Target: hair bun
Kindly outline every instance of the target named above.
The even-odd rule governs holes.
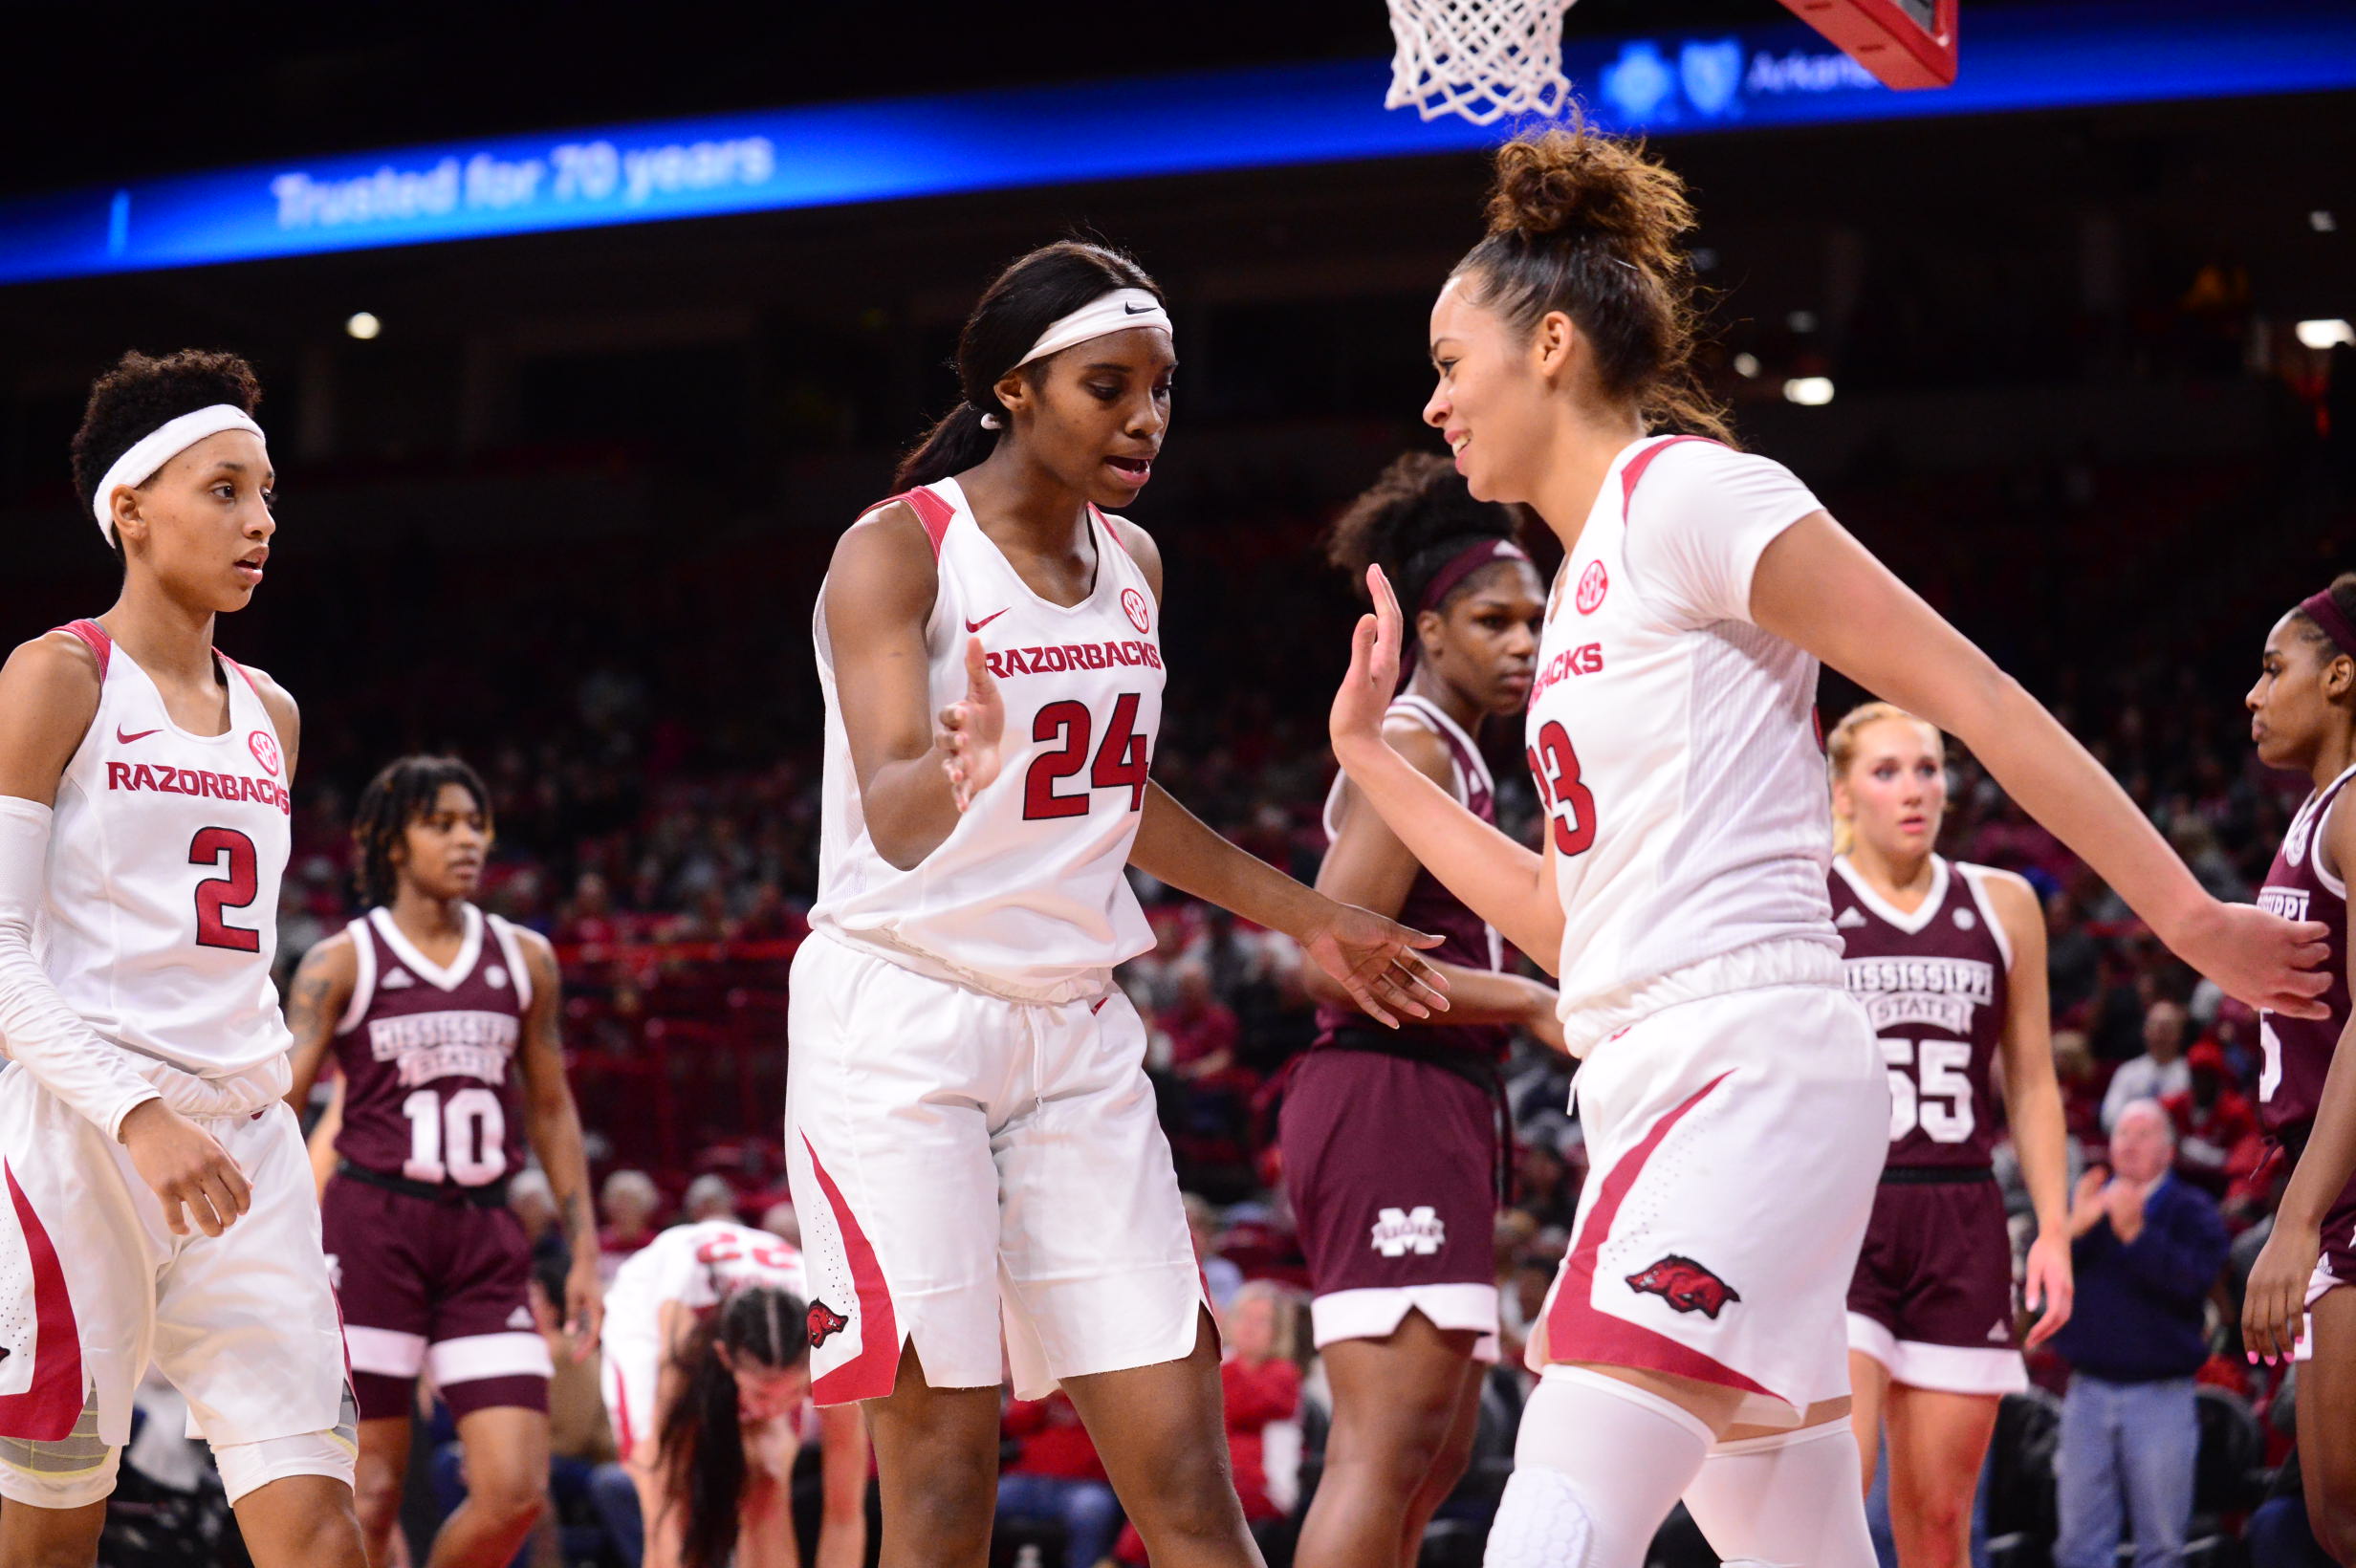
[[[1693,227],[1692,210],[1681,179],[1665,167],[1645,158],[1639,145],[1601,134],[1579,122],[1502,143],[1494,157],[1494,179],[1485,210],[1489,234],[1534,240],[1600,236],[1621,240],[1639,255],[1665,256],[1674,251],[1677,236]]]

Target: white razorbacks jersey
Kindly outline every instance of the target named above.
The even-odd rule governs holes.
[[[291,1043],[271,974],[281,876],[289,856],[291,805],[278,733],[249,675],[223,656],[230,719],[226,732],[207,738],[175,727],[152,680],[92,621],[69,626],[98,656],[102,682],[98,712],[58,783],[50,845],[47,904],[35,934],[36,954],[65,1003],[101,1036],[203,1078],[228,1078],[282,1056]]]
[[[1560,1013],[1574,1053],[1669,1003],[1778,983],[1841,984],[1841,943],[1831,925],[1826,882],[1831,841],[1827,793],[1813,712],[1819,665],[1809,654],[1750,623],[1750,583],[1760,554],[1783,529],[1819,509],[1818,500],[1782,466],[1706,441],[1669,436],[1632,443],[1613,463],[1550,602],[1526,728],[1529,762],[1549,813],[1550,852],[1565,924],[1560,958]]]
[[[774,1233],[721,1219],[672,1227],[663,1231],[621,1266],[608,1292],[605,1308],[608,1334],[625,1336],[657,1334],[662,1304],[674,1301],[699,1314],[717,1305],[738,1290],[759,1285],[786,1290],[808,1305],[807,1273],[800,1251]]]
[[[814,625],[826,724],[818,897],[809,918],[819,931],[915,969],[1024,1001],[1057,1003],[1106,993],[1112,967],[1149,948],[1154,939],[1125,878],[1161,713],[1164,680],[1153,590],[1104,517],[1089,511],[1098,564],[1093,591],[1078,605],[1060,607],[1036,596],[976,522],[958,485],[948,479],[899,497],[916,511],[935,547],[939,587],[926,632],[933,711],[962,699],[969,686],[964,655],[970,635],[981,638],[1006,710],[1000,775],[976,796],[948,838],[912,869],[900,870],[877,852],[867,832],[833,667],[822,586]]]

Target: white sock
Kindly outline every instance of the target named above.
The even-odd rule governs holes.
[[[1682,1497],[1713,1550],[1728,1563],[1754,1563],[1778,1568],[1876,1568],[1863,1505],[1862,1466],[1851,1425],[1844,1419],[1770,1436],[1714,1445]]]
[[[1700,1467],[1711,1441],[1710,1427],[1676,1405],[1626,1383],[1583,1368],[1549,1366],[1524,1410],[1516,1441],[1516,1465],[1488,1538],[1485,1568],[1643,1568],[1653,1535]]]

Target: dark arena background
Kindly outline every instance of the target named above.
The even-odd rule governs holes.
[[[1166,555],[1169,710],[1153,771],[1224,834],[1305,879],[1323,850],[1324,719],[1357,607],[1317,536],[1395,453],[1440,446],[1421,422],[1430,298],[1477,230],[1486,149],[1511,131],[1381,108],[1391,39],[1379,0],[1245,6],[646,7],[594,1],[560,7],[48,8],[0,105],[0,612],[11,645],[112,602],[118,570],[72,493],[66,453],[90,380],[126,349],[229,348],[257,366],[280,488],[270,582],[218,641],[294,692],[305,715],[279,971],[355,913],[346,828],[359,786],[403,751],[455,751],[491,781],[498,823],[484,904],[553,939],[565,970],[564,1035],[597,1179],[629,1209],[632,1170],[652,1178],[656,1223],[729,1209],[756,1224],[783,1200],[784,990],[816,877],[821,721],[810,613],[834,541],[957,390],[947,360],[976,292],[1012,256],[1065,234],[1129,249],[1168,291],[1180,360],[1170,442],[1134,512]],[[1791,466],[1862,540],[2064,718],[2219,896],[2249,899],[2306,784],[2255,761],[2241,701],[2275,617],[2356,560],[2356,6],[2321,0],[1965,0],[1954,87],[1890,91],[1772,0],[1580,0],[1565,18],[1564,71],[1597,124],[1642,134],[1693,187],[1711,321],[1705,371],[1746,445]],[[1234,1438],[1275,1563],[1318,1480],[1325,1424],[1295,1240],[1271,1157],[1266,1091],[1314,1031],[1291,945],[1158,887],[1141,887],[1161,945],[1122,977],[1153,1029],[1149,1067],[1213,1281],[1273,1281],[1274,1351],[1307,1373],[1299,1407]],[[2107,1079],[2169,1030],[2254,1099],[2254,1019],[2171,959],[2116,899],[1956,751],[1943,852],[2026,874],[2048,906],[2056,1045],[2076,1142],[2097,1154]],[[2290,1429],[2280,1379],[2240,1354],[2238,1295],[2275,1200],[2236,1122],[2207,1181],[2237,1236],[2212,1296],[2191,1549],[2206,1564],[2326,1562],[2283,1527]],[[1561,1255],[1585,1161],[1560,1059],[1523,1041],[1509,1076],[1518,1151],[1495,1261],[1516,1341]],[[1974,1539],[1989,1563],[2049,1561],[2062,1360],[2042,1351],[2001,1416]],[[202,1456],[159,1462],[135,1449],[102,1557],[115,1567],[241,1560]],[[590,1363],[558,1379],[556,1511],[522,1561],[621,1566],[598,1469],[612,1459]],[[1474,1464],[1427,1537],[1426,1565],[1477,1563],[1528,1378],[1494,1373]],[[457,1486],[446,1430],[422,1422],[409,1507],[416,1563]],[[1506,820],[1531,834],[1538,807],[1516,750],[1495,757]],[[1061,1534],[1005,1520],[996,1561],[1055,1564]],[[1681,1517],[1655,1543],[1660,1562],[1712,1561]],[[1827,725],[1861,695],[1827,674]],[[626,1252],[641,1217],[613,1212],[609,1246]]]

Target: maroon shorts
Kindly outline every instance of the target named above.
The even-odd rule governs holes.
[[[513,1210],[415,1196],[338,1174],[322,1197],[324,1245],[341,1304],[356,1397],[361,1420],[404,1416],[414,1409],[414,1383],[421,1371],[428,1372],[455,1416],[499,1405],[546,1411],[552,1361],[530,1310],[530,1246]]]
[[[1297,1062],[1283,1100],[1279,1129],[1283,1171],[1313,1284],[1316,1338],[1320,1344],[1340,1339],[1385,1337],[1412,1307],[1442,1327],[1493,1335],[1495,1328],[1494,1244],[1496,1165],[1494,1099],[1483,1087],[1448,1068],[1394,1056],[1345,1049],[1319,1049]]]
[[[2020,1387],[2024,1378],[2015,1330],[2012,1250],[2000,1188],[1985,1172],[1962,1170],[1946,1179],[1927,1182],[1885,1179],[1879,1186],[1848,1297],[1851,1346],[1883,1361],[1894,1380],[1910,1385],[1964,1393],[2002,1393]]]

